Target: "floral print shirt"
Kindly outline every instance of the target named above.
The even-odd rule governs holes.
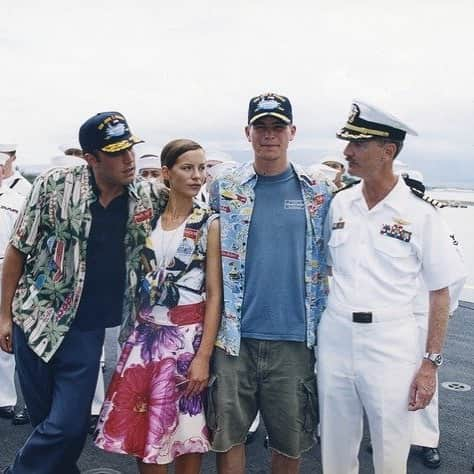
[[[30,348],[47,363],[60,346],[75,317],[82,293],[86,270],[86,258],[87,244],[92,220],[90,205],[98,197],[94,190],[94,180],[90,169],[86,165],[66,168],[53,168],[37,178],[16,223],[10,243],[27,257],[12,303],[13,321],[24,331]],[[128,184],[129,210],[124,246],[126,250],[126,278],[123,308],[125,326],[129,327],[136,314],[136,294],[141,251],[151,230],[151,219],[164,208],[164,194],[145,180]]]
[[[156,324],[168,326],[178,325],[173,319],[169,310],[182,305],[193,305],[205,301],[205,274],[208,228],[217,215],[213,213],[205,203],[194,200],[192,212],[186,221],[180,243],[170,264],[163,268],[158,267],[155,251],[151,238],[147,239],[146,245],[143,249],[142,268],[138,285],[139,305],[138,311],[141,319]],[[154,229],[156,226],[156,216],[152,223]]]
[[[247,163],[217,180],[211,185],[210,204],[215,211],[220,213],[222,266],[223,272],[223,292],[224,308],[216,345],[232,355],[238,355],[240,348],[240,330],[241,310],[245,286],[245,270],[246,248],[255,197],[254,188],[258,178],[252,163]],[[309,348],[314,347],[316,335],[316,326],[326,306],[328,289],[327,276],[326,250],[323,239],[323,227],[331,197],[331,191],[327,184],[313,181],[297,164],[291,164],[299,180],[305,208],[306,222],[305,281],[306,341]]]

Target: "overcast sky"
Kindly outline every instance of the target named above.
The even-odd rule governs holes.
[[[19,142],[18,158],[26,163],[43,163],[59,152],[56,145],[77,141],[77,129],[89,116],[103,110],[118,110],[126,116],[134,133],[147,141],[147,146],[158,151],[170,138],[191,137],[209,148],[220,148],[242,158],[249,147],[243,136],[249,97],[271,90],[288,96],[293,104],[297,136],[292,145],[291,158],[303,162],[318,161],[324,155],[341,152],[343,144],[333,135],[347,117],[352,97],[362,98],[396,115],[420,133],[418,138],[409,137],[401,159],[422,168],[426,174],[443,174],[445,169],[474,179],[474,52],[474,0],[390,0],[227,1],[95,0],[67,1],[0,0],[0,142]]]

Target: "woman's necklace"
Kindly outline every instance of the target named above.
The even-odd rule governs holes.
[[[179,239],[181,236],[185,224],[185,220],[175,228],[171,230],[164,230],[162,219],[158,221],[159,228],[157,235],[158,239],[155,243],[158,256],[158,268],[164,269],[172,264],[177,248],[175,247],[179,246]]]

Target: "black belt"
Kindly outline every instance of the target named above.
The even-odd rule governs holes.
[[[358,323],[372,323],[372,312],[352,312],[353,322]]]

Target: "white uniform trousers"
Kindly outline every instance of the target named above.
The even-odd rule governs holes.
[[[95,392],[91,407],[91,415],[95,416],[95,415],[99,416],[102,406],[105,397],[104,378],[103,369],[99,368],[97,383]]]
[[[425,409],[416,411],[414,415],[414,426],[412,444],[415,445],[434,448],[438,447],[440,434],[439,427],[439,415],[438,392],[438,378],[437,383],[436,391],[430,403]],[[424,314],[415,314],[418,329],[419,339],[419,358],[422,362],[425,351],[427,336],[428,315]]]
[[[417,327],[410,308],[396,308],[397,314],[373,313],[373,323],[356,323],[352,321],[352,312],[339,306],[337,311],[326,309],[318,328],[318,380],[321,426],[321,446],[323,474],[357,474],[359,470],[358,454],[363,433],[363,410],[367,415],[373,448],[373,461],[376,474],[405,474],[407,459],[412,440],[413,412],[408,411],[409,389],[419,364]]]
[[[17,402],[17,397],[14,378],[15,374],[15,360],[13,354],[9,354],[1,350],[0,351],[0,407],[15,406]]]

